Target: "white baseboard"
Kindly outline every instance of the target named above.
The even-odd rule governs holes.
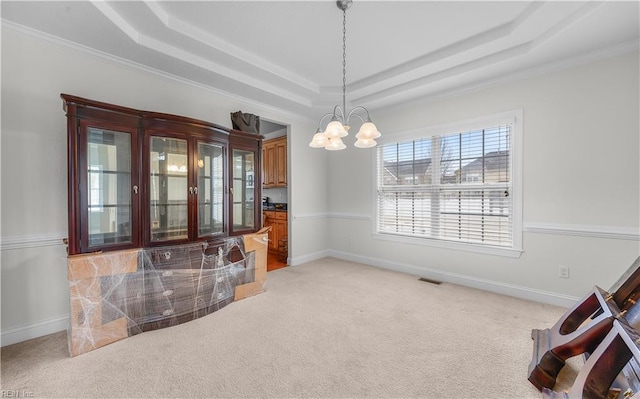
[[[295,266],[299,265],[320,259],[330,256],[331,250],[324,250],[318,252],[297,257],[289,257],[289,266]]]
[[[459,274],[445,272],[424,267],[418,267],[414,265],[393,262],[376,258],[372,258],[340,251],[329,250],[327,255],[337,258],[418,276],[433,280],[446,282],[474,288],[496,293],[532,301],[568,308],[572,307],[580,298],[519,286],[497,282]]]
[[[314,253],[289,259],[292,267],[327,257],[332,257],[364,264],[436,280],[460,285],[533,301],[569,308],[575,304],[580,298],[514,285],[500,283],[488,280],[411,265],[373,258],[335,250],[325,250]],[[28,325],[10,329],[1,332],[1,347],[66,330],[68,325],[68,314]]]
[[[66,330],[68,325],[68,315],[65,315],[38,322],[33,324],[10,329],[5,331],[3,330],[1,334],[1,346],[5,346],[51,334],[61,331]]]

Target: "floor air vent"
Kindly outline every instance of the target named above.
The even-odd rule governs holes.
[[[443,283],[440,281],[433,280],[421,277],[421,278],[417,279],[420,281],[430,283],[435,285],[439,285]]]

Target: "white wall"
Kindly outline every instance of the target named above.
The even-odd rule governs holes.
[[[373,161],[369,152],[353,148],[330,154],[330,207],[332,214],[329,232],[331,253],[336,256],[431,277],[553,303],[568,305],[595,285],[608,289],[640,253],[638,238],[640,199],[640,170],[639,77],[638,56],[636,52],[435,101],[420,101],[400,107],[374,112],[372,116],[380,131],[390,136],[396,132],[439,125],[516,109],[524,109],[524,216],[523,255],[518,259],[383,241],[372,239],[373,192],[372,185]],[[559,265],[570,266],[570,279],[557,278]],[[623,239],[604,238],[619,232]],[[585,231],[595,237],[581,236]]]
[[[316,123],[277,110],[97,56],[3,26],[1,52],[2,67],[1,170],[2,185],[1,318],[3,345],[64,329],[68,312],[68,295],[66,279],[66,252],[62,240],[67,234],[66,118],[63,111],[60,92],[138,109],[182,115],[230,126],[230,112],[242,110],[288,126],[288,145],[291,164],[296,166],[289,169],[291,214],[295,217],[290,223],[292,256],[300,258],[326,250],[325,220],[306,216],[326,212],[326,155],[310,149],[307,145]],[[295,221],[296,213],[304,216]]]
[[[65,248],[60,242],[67,230],[66,189],[66,119],[62,110],[61,92],[139,109],[189,116],[229,126],[229,113],[239,109],[288,126],[290,244],[292,265],[331,255],[535,299],[568,304],[595,284],[607,289],[640,253],[638,240],[603,238],[609,231],[627,237],[638,237],[639,180],[638,53],[631,54],[446,99],[377,111],[372,116],[383,134],[447,123],[519,108],[524,108],[524,227],[524,254],[516,259],[372,240],[372,150],[349,149],[338,153],[311,149],[307,145],[315,129],[315,121],[309,121],[254,103],[129,66],[2,27],[1,215],[2,227],[1,278],[2,345],[65,329],[68,311]],[[571,267],[571,279],[563,280],[557,278],[558,263]],[[563,234],[542,234],[542,227]],[[595,237],[575,236],[585,230]],[[603,191],[594,192],[593,179]]]

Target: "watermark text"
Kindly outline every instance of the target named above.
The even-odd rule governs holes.
[[[35,398],[35,394],[33,392],[25,390],[13,390],[4,389],[0,390],[0,398]]]

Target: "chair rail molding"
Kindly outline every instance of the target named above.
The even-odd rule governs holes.
[[[56,232],[54,233],[32,234],[26,235],[4,236],[0,238],[0,250],[4,251],[7,250],[50,246],[62,246],[66,245],[63,241],[67,236],[67,232]]]
[[[617,226],[591,225],[563,224],[531,222],[525,222],[523,231],[527,233],[546,234],[587,237],[594,238],[612,239],[625,240],[640,241],[640,228]]]
[[[343,219],[362,220],[370,220],[372,219],[371,215],[367,214],[361,214],[346,212],[317,212],[319,213],[298,214],[294,215],[293,219],[296,220],[314,219],[327,218]]]

